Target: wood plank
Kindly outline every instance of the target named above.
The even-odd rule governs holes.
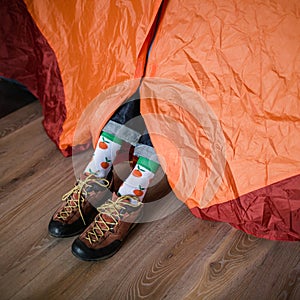
[[[295,274],[295,270],[300,258],[287,256],[278,248],[282,247],[290,253],[299,251],[299,245],[296,243],[288,243],[264,240],[253,237],[242,232],[237,232],[230,234],[218,250],[205,264],[204,269],[198,283],[185,295],[185,299],[223,299],[224,295],[230,299],[277,299],[280,293],[283,289],[282,283],[277,279],[281,278],[285,282],[285,277],[290,271],[295,280],[299,275]],[[296,285],[284,290],[291,296],[298,293]],[[279,260],[274,259],[277,255]]]
[[[19,292],[27,294],[31,291],[33,295],[37,295],[41,298],[48,296],[53,299],[62,299],[63,297],[80,299],[86,297],[97,298],[100,292],[102,299],[116,298],[127,293],[134,293],[135,281],[139,269],[144,275],[145,269],[145,260],[150,269],[151,275],[154,271],[153,282],[153,286],[142,285],[142,293],[149,293],[155,286],[159,287],[158,291],[164,287],[164,283],[169,282],[172,277],[165,276],[169,271],[169,264],[172,271],[172,265],[177,265],[176,255],[166,246],[170,244],[170,238],[159,243],[159,247],[152,247],[153,250],[149,252],[151,244],[157,243],[157,236],[154,231],[162,227],[162,222],[157,222],[157,224],[148,224],[140,225],[128,239],[122,250],[109,260],[97,263],[86,263],[76,260],[67,250],[63,255],[52,262],[51,268],[48,268],[40,273],[26,286]],[[192,226],[189,221],[191,216],[185,209],[170,218],[180,217],[181,221],[179,225]],[[170,249],[174,252],[185,252],[185,244],[180,240]],[[196,244],[200,243],[198,236],[188,235],[184,238],[188,240],[192,239]],[[38,282],[47,282],[45,292],[41,292]],[[190,255],[180,262],[182,265],[187,264],[191,264]],[[202,222],[207,223],[203,230],[209,228],[209,222],[194,219],[197,223]],[[224,236],[224,230],[213,238],[222,240],[221,236]],[[63,268],[67,274],[56,273],[59,268]],[[165,268],[160,266],[161,260],[167,262]],[[161,252],[156,261],[153,255],[157,255],[157,252]],[[147,254],[143,251],[146,246],[148,250]],[[169,224],[170,220],[165,219],[164,222]],[[157,284],[163,279],[162,285]],[[66,292],[66,286],[71,287]],[[183,214],[188,218],[181,218]],[[164,231],[166,237],[168,231]],[[205,237],[211,239],[210,235]],[[49,273],[53,272],[51,277]],[[18,294],[16,294],[16,299],[18,298]]]
[[[0,185],[2,186],[8,184],[12,180],[16,181],[21,179],[21,176],[30,176],[32,169],[39,161],[43,156],[43,152],[46,147],[50,145],[48,137],[44,133],[44,131],[41,125],[41,118],[38,118],[21,129],[14,132],[0,139],[0,148],[1,150],[0,155],[1,159],[0,172],[2,175],[0,179]]]
[[[61,195],[72,187],[75,179],[74,166],[77,171],[83,167],[91,154],[91,150],[76,157],[74,161],[70,158],[64,158],[45,134],[40,117],[15,128],[0,140],[1,177],[0,204],[0,287],[1,299],[173,299],[300,299],[300,243],[277,242],[259,239],[236,230],[227,224],[204,221],[193,217],[186,207],[180,203],[172,193],[168,194],[159,208],[153,207],[147,211],[148,219],[157,218],[174,208],[172,213],[161,219],[141,224],[132,232],[119,252],[109,260],[98,262],[82,262],[71,254],[70,248],[74,238],[58,239],[48,236],[47,225],[54,211],[59,204]],[[157,213],[151,210],[159,209]]]
[[[28,124],[38,118],[42,116],[42,109],[41,105],[37,100],[8,115],[0,119],[0,138],[2,138],[11,133],[21,128],[25,125]]]

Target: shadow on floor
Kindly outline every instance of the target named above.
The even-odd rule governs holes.
[[[16,81],[0,77],[0,118],[5,116],[34,101],[37,101],[37,98],[32,95],[25,86]]]

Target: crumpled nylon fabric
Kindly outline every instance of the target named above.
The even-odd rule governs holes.
[[[227,222],[239,229],[259,237],[281,240],[300,240],[300,100],[299,86],[300,62],[300,5],[298,0],[255,1],[214,1],[210,0],[128,1],[50,1],[24,0],[32,19],[30,23],[36,35],[26,49],[35,48],[36,53],[53,53],[49,55],[37,55],[42,77],[41,86],[36,95],[43,99],[46,130],[64,154],[70,154],[70,147],[85,148],[92,138],[94,145],[102,128],[118,106],[140,86],[141,98],[141,110],[153,143],[169,182],[178,198],[185,202],[193,214],[204,219]],[[63,86],[55,96],[56,86]],[[12,38],[12,46],[17,40]],[[41,40],[46,47],[41,47]]]
[[[25,0],[28,10],[42,33],[46,38],[56,55],[64,88],[64,104],[66,108],[66,114],[59,137],[58,147],[63,151],[75,144],[79,145],[88,143],[91,136],[89,124],[90,117],[85,120],[86,125],[79,128],[77,124],[88,105],[102,92],[111,87],[130,79],[141,78],[144,72],[145,62],[153,27],[161,2],[160,0],[128,1],[98,1],[72,0],[67,2],[56,0],[37,1],[33,0]],[[122,102],[137,89],[139,81],[135,80],[133,85],[122,92],[109,104],[105,115],[97,126],[102,128],[108,119]],[[76,128],[78,138],[74,136]]]
[[[66,112],[66,108],[64,104],[64,89],[57,60],[54,52],[45,38],[41,33],[35,22],[30,15],[24,2],[20,0],[11,1],[9,0],[2,0],[0,3],[1,7],[0,14],[0,74],[5,77],[17,80],[26,86],[35,97],[39,98],[43,108],[44,119],[43,124],[49,137],[57,144],[59,143],[59,137],[62,131],[62,125],[65,119]]]
[[[177,196],[185,201],[195,215],[204,218],[229,222],[236,227],[258,236],[274,239],[299,239],[300,221],[300,118],[300,94],[299,89],[300,75],[300,5],[299,1],[227,1],[217,2],[212,0],[183,2],[178,0],[171,0],[162,15],[147,65],[146,77],[141,86],[141,97],[147,99],[142,102],[141,108],[156,151],[165,162],[165,168],[170,183]],[[198,93],[193,93],[181,85],[189,87]]]

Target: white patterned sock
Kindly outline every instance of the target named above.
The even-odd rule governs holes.
[[[160,165],[150,160],[143,157],[140,157],[135,167],[127,178],[123,183],[119,189],[118,194],[122,196],[123,195],[133,195],[138,196],[141,201],[144,197],[151,181],[155,175],[156,172],[159,166]]]
[[[117,155],[118,150],[120,150],[123,141],[119,139],[112,135],[105,132],[102,132],[97,143],[97,146],[94,152],[93,156],[91,160],[83,172],[93,174],[98,177],[105,178],[108,174]]]

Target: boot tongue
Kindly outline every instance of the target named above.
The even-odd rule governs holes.
[[[112,217],[108,215],[103,212],[101,215],[102,219],[106,222],[107,225],[110,229],[110,231],[114,232],[114,228],[116,224],[109,224],[111,223],[115,223],[115,221],[119,221],[119,219],[121,219],[123,214],[126,212],[128,207],[126,205],[118,211],[118,215],[117,213],[114,215],[112,216],[116,219],[114,220]],[[130,201],[126,199],[123,201],[121,202],[125,203],[130,203]]]
[[[115,221],[109,216],[105,214],[101,214],[101,216],[105,222],[111,223]]]
[[[113,216],[117,222],[120,218],[122,221],[122,216],[126,215],[126,213],[130,213],[130,212],[134,211],[139,208],[139,203],[137,200],[133,199],[129,199],[124,198],[126,199],[122,199],[121,203],[124,205],[122,205],[123,207],[114,215],[113,213]],[[111,232],[115,231],[114,230],[115,224],[109,224],[115,222],[113,218],[105,213],[105,211],[104,210],[101,214],[101,216],[104,221],[110,229]],[[112,199],[114,202],[117,201],[118,197],[116,194],[113,194],[113,198]],[[125,205],[128,204],[130,205]]]
[[[101,186],[95,182],[90,181],[87,187],[85,184],[85,189],[87,193],[102,191],[103,190],[105,185],[106,185],[106,182],[102,180],[103,179],[92,174],[87,173],[83,173],[80,177],[80,180],[83,181],[89,176],[90,176],[90,179],[93,180],[97,181],[99,183],[103,184],[103,186]]]
[[[76,193],[73,193],[71,198],[73,198],[68,202],[73,206],[77,206],[78,194],[79,193],[74,192]]]
[[[101,214],[101,216],[104,221],[106,225],[106,227],[101,221],[100,226],[102,230],[107,230],[107,225],[109,229],[109,231],[114,232],[114,228],[116,224],[115,223],[113,219],[109,216],[105,214]]]
[[[92,174],[87,173],[83,173],[79,176],[79,180],[82,181],[83,181],[90,175]]]

